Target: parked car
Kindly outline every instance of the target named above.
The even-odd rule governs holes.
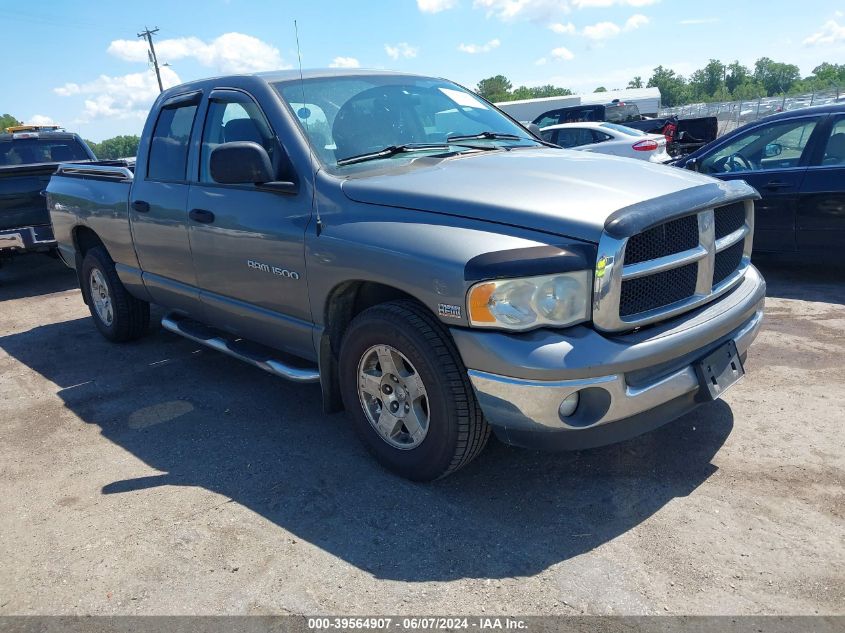
[[[78,135],[65,132],[57,126],[17,126],[6,128],[6,132],[0,135],[0,263],[15,254],[27,252],[45,252],[56,248],[45,199],[42,193],[59,162],[94,160],[95,156]]]
[[[741,182],[730,183],[646,163],[551,148],[478,96],[446,80],[387,72],[330,70],[229,76],[193,82],[165,90],[155,102],[143,130],[136,165],[63,164],[48,185],[48,202],[63,259],[75,268],[96,328],[109,340],[126,341],[146,333],[152,302],[168,308],[164,328],[296,382],[320,382],[326,411],[347,410],[363,442],[384,465],[411,479],[428,480],[447,475],[471,461],[483,449],[491,428],[505,443],[542,448],[581,448],[613,442],[650,430],[721,394],[742,375],[744,357],[762,322],[765,283],[750,261],[754,190]]]
[[[757,189],[763,198],[758,202],[755,223],[755,250],[816,256],[823,253],[842,260],[845,252],[845,103],[787,111],[772,115],[741,127],[679,161],[676,165],[728,181],[743,180]]]
[[[566,148],[650,161],[656,163],[665,163],[672,160],[666,150],[666,137],[661,134],[647,134],[641,131],[620,124],[606,123],[572,123],[552,126],[541,129],[541,137],[545,140]]]
[[[665,135],[668,145],[667,149],[672,156],[679,156],[695,150],[718,137],[718,121],[714,116],[680,119],[676,117],[648,118],[641,115],[636,104],[628,104],[617,101],[609,104],[580,105],[563,107],[548,111],[535,118],[532,122],[543,128],[566,123],[597,122],[607,122],[620,124],[648,133]]]

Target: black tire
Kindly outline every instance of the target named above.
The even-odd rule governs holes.
[[[112,342],[124,342],[138,339],[147,332],[150,320],[150,304],[136,298],[128,292],[118,277],[114,264],[104,247],[98,246],[88,250],[82,263],[81,278],[82,291],[96,326],[103,336]],[[95,271],[99,271],[105,282],[112,309],[112,319],[110,323],[106,322],[97,311],[92,293],[91,280]]]
[[[491,431],[484,419],[463,364],[447,332],[440,322],[424,308],[410,301],[394,301],[369,308],[354,318],[344,336],[340,350],[339,377],[344,406],[353,418],[356,430],[368,449],[382,465],[406,478],[417,481],[429,481],[449,475],[468,463],[483,450]],[[427,394],[428,430],[421,442],[413,448],[405,449],[393,447],[370,423],[358,393],[358,367],[365,354],[376,345],[388,345],[396,349],[410,361],[423,381]]]

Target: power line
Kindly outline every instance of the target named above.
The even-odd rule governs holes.
[[[145,30],[142,32],[137,34],[138,38],[146,39],[149,47],[149,58],[154,67],[160,90],[160,92],[163,92],[163,87],[158,63],[152,39],[152,35],[159,31],[158,27],[152,30],[148,29],[145,25]]]

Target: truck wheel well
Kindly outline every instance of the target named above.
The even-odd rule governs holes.
[[[340,344],[344,333],[353,318],[368,308],[389,301],[404,299],[418,302],[414,297],[397,288],[376,282],[357,281],[343,283],[332,292],[326,305],[325,321],[326,331],[330,338],[335,358],[339,354]]]
[[[104,246],[98,235],[90,228],[84,226],[80,226],[75,228],[73,233],[76,253],[83,259],[88,251],[92,248],[99,246]]]
[[[104,246],[98,235],[92,230],[85,226],[79,226],[74,229],[72,234],[73,238],[75,254],[75,269],[80,289],[83,289],[82,267],[82,263],[88,251],[99,246]],[[87,294],[83,290],[82,297],[85,303],[88,304]]]
[[[342,338],[351,321],[359,314],[372,306],[399,299],[403,299],[418,302],[414,297],[397,288],[374,282],[360,281],[342,283],[332,291],[326,303],[324,318],[325,328],[320,345],[319,353],[320,359],[320,371],[324,411],[330,413],[343,410],[337,373],[337,366]]]

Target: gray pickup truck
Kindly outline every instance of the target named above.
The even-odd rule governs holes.
[[[446,80],[390,72],[329,70],[220,77],[170,88],[158,98],[146,122],[135,165],[63,164],[47,186],[48,202],[61,255],[74,269],[97,328],[112,341],[132,340],[147,332],[151,302],[167,308],[162,327],[290,380],[321,383],[324,411],[347,410],[364,443],[381,463],[408,478],[431,481],[464,466],[482,450],[492,429],[503,442],[525,447],[579,449],[615,442],[655,428],[716,397],[742,376],[745,355],[761,324],[766,284],[750,262],[756,192],[743,182],[724,182],[670,167],[549,147],[485,100]]]

